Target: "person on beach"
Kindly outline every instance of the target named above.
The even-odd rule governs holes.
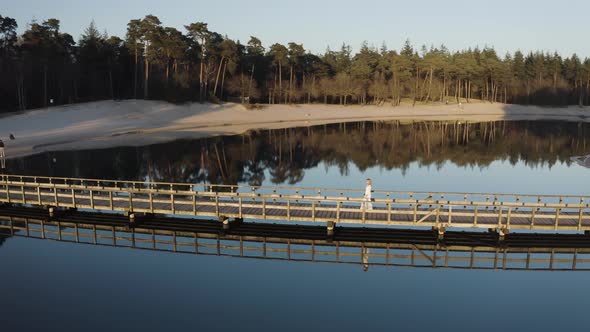
[[[0,138],[0,159],[1,167],[4,168],[5,168],[5,147],[3,142]]]
[[[363,198],[364,199],[362,205],[361,204],[361,209],[365,209],[369,211],[373,210],[372,201],[372,182],[370,178],[368,178],[366,184],[365,192]]]

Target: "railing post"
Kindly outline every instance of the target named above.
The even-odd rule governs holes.
[[[443,205],[439,203],[437,206],[436,210],[436,214],[435,221],[436,225],[438,226],[438,225],[440,221],[440,211]]]
[[[239,205],[239,209],[238,214],[239,214],[239,218],[243,218],[242,207],[242,197],[239,197],[238,200]]]
[[[366,218],[366,205],[367,205],[366,201],[363,201],[362,206],[361,217],[362,215],[362,224],[365,224]]]
[[[583,214],[583,207],[582,207],[584,200],[582,197],[580,200],[580,203],[579,215],[578,222],[578,230],[581,230],[582,226]]]
[[[449,212],[448,221],[448,225],[451,225],[452,221],[452,207],[453,206],[449,205]]]
[[[89,195],[90,193],[90,201],[91,209],[94,209],[95,208],[94,199],[94,195],[93,190],[90,190]],[[109,193],[111,193],[110,191]]]
[[[21,181],[22,198],[23,204],[26,204],[26,200],[25,187],[24,183]],[[22,176],[21,179],[22,181]]]
[[[215,195],[215,200],[216,206],[215,204],[216,210],[216,215],[219,216],[219,197],[217,192]]]
[[[133,203],[132,198],[133,194],[131,190],[128,190],[129,204],[129,211],[133,211]]]
[[[559,225],[559,221],[560,213],[561,208],[556,208],[555,223],[554,229],[557,230]]]
[[[290,207],[290,201],[288,198],[287,203],[287,220],[289,221],[291,220]],[[241,207],[241,204],[240,205]],[[240,210],[241,212],[241,209]]]
[[[170,205],[171,203],[171,210],[172,214],[175,214],[175,207],[174,196],[173,192],[170,196],[171,201]]]
[[[75,191],[72,187],[71,191],[72,205],[74,209],[76,207],[75,192]]]
[[[389,201],[387,204],[387,223],[390,224],[391,224],[391,204]]]
[[[44,221],[42,218],[40,222],[41,228],[41,238],[44,239],[45,239],[45,230]]]
[[[56,207],[60,206],[59,205],[58,195],[57,188],[55,184],[53,184],[54,198],[55,202],[54,202]]]
[[[196,201],[196,193],[193,192],[192,197],[192,201],[193,215],[196,215],[197,214]]]
[[[36,185],[37,197],[38,201],[38,205],[42,205],[41,195],[40,191],[40,187],[37,183]]]
[[[153,213],[153,194],[150,190],[149,195],[149,205],[150,213]]]

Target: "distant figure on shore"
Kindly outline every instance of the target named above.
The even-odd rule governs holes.
[[[15,136],[11,133],[9,135],[9,139],[11,140],[15,140]]]
[[[4,168],[5,168],[5,148],[4,143],[0,138],[0,159],[1,167]]]
[[[459,104],[459,109],[462,110],[463,110],[463,106],[461,102],[459,102],[458,106]]]
[[[365,192],[363,198],[364,199],[362,205],[361,204],[361,209],[365,209],[369,211],[373,210],[372,201],[372,182],[370,178],[368,178],[366,184]]]

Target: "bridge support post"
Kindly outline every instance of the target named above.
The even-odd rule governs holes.
[[[333,221],[328,221],[327,224],[326,228],[327,230],[327,238],[330,240],[332,240],[334,236],[335,227],[336,223]]]
[[[218,221],[223,224],[222,225],[223,231],[225,232],[230,230],[230,221],[228,217],[222,215],[218,217]]]
[[[509,230],[506,228],[499,228],[498,230],[497,228],[498,237],[498,241],[502,242],[505,241],[505,236],[509,234]]]
[[[444,235],[446,231],[446,228],[443,226],[436,226],[431,229],[435,232],[436,232],[437,236],[437,240],[441,241],[442,240],[444,239]]]

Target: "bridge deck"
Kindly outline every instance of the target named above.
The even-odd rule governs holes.
[[[559,230],[590,230],[590,206],[585,203],[586,197],[561,196],[441,193],[376,192],[372,210],[367,210],[358,191],[348,191],[331,189],[281,188],[222,186],[183,184],[127,182],[102,180],[13,176],[2,176],[0,182],[0,202],[30,205],[113,211],[233,218],[309,222],[414,226],[445,228],[459,227],[468,228]],[[340,193],[330,195],[330,191]]]

